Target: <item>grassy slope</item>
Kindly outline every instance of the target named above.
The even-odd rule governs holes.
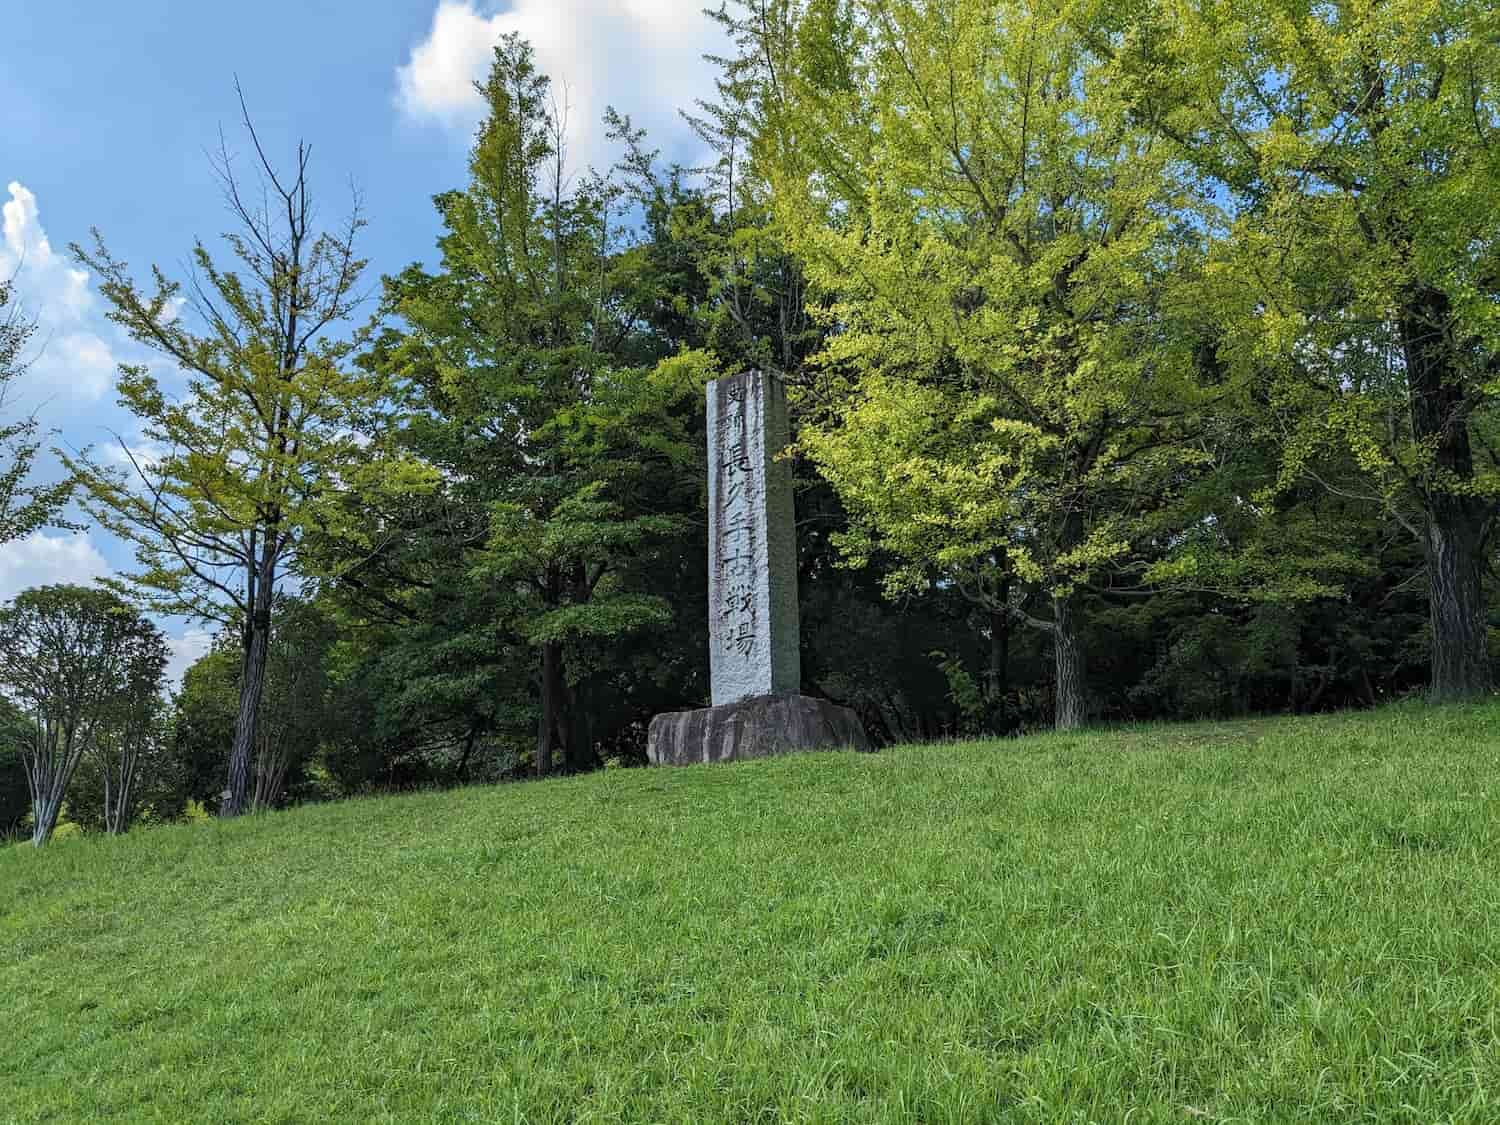
[[[1124,1121],[1247,1120],[1500,1120],[1500,707],[1437,710],[1405,707],[1359,716],[1136,730],[673,771],[630,771],[541,784],[339,804],[228,824],[198,825],[0,853],[0,1118],[417,1121]]]

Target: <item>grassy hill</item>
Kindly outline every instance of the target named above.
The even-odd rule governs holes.
[[[0,997],[4,997],[0,1119],[264,1121],[1126,1121],[1500,1121],[1500,706],[1433,710],[1406,705],[1366,715],[1125,730],[671,771],[619,771],[574,780],[339,804],[252,819],[0,850]]]

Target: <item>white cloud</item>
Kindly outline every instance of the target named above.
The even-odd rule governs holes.
[[[94,403],[111,389],[117,366],[115,347],[108,341],[120,338],[117,330],[105,323],[87,272],[75,267],[66,256],[55,250],[41,222],[37,196],[20,182],[11,181],[7,189],[10,199],[0,207],[0,278],[15,277],[18,296],[24,312],[38,320],[38,331],[32,343],[38,353],[19,391],[26,397],[14,405],[29,410],[55,398]]]
[[[92,585],[94,578],[110,575],[112,568],[89,536],[63,532],[53,533],[43,531],[0,546],[0,600],[7,601],[22,591],[35,586],[61,584]]]
[[[136,474],[138,470],[149,470],[169,454],[169,447],[139,434],[127,444],[122,444],[118,437],[112,434],[108,441],[102,442],[96,451],[103,462],[113,467],[126,471],[128,479],[134,483],[137,479]]]
[[[90,301],[87,272],[70,267],[54,250],[40,222],[37,201],[34,193],[14,180],[8,186],[9,200],[0,209],[3,220],[4,253],[0,260],[10,270],[25,265],[29,277],[46,277],[49,281],[49,294],[65,313],[76,319],[87,312]]]
[[[166,683],[173,691],[179,688],[186,670],[209,651],[213,643],[214,635],[211,631],[190,626],[181,636],[168,637],[170,656],[166,671]]]
[[[406,118],[469,132],[481,116],[482,103],[472,84],[486,75],[495,43],[504,35],[516,31],[535,48],[539,67],[553,79],[555,93],[569,104],[569,140],[574,166],[608,167],[618,155],[609,150],[600,118],[610,104],[649,130],[648,143],[669,152],[686,130],[676,113],[713,92],[713,67],[701,58],[707,52],[724,53],[722,30],[701,13],[702,0],[517,0],[503,11],[481,0],[440,0],[429,33],[397,71],[397,105]]]
[[[408,63],[397,70],[398,104],[404,113],[417,120],[431,120],[450,125],[468,125],[476,119],[481,102],[472,84],[482,76],[495,44],[504,32],[497,24],[500,17],[485,18],[468,3],[444,0],[439,5],[427,38],[413,49]]]

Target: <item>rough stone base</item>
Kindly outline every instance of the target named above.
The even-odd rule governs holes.
[[[872,747],[855,712],[828,702],[799,695],[759,696],[718,707],[658,715],[650,722],[647,755],[653,765],[684,765],[763,758],[792,752],[843,749],[871,752]]]

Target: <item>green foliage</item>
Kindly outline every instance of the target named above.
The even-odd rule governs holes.
[[[41,446],[37,436],[37,422],[34,416],[15,420],[0,419],[0,544],[19,539],[44,526],[58,523],[59,514],[73,494],[73,481],[67,480],[49,485],[30,484],[35,457]],[[16,298],[13,279],[2,279],[0,283],[0,410],[5,409],[14,382],[25,372],[27,363],[26,349],[35,336],[35,324],[26,319]]]
[[[5,842],[20,834],[25,819],[30,813],[30,795],[22,750],[29,733],[29,724],[24,714],[7,700],[0,699],[0,842]]]
[[[105,806],[112,831],[123,831],[130,817],[130,786],[138,754],[151,735],[166,657],[166,641],[160,630],[120,598],[107,590],[65,584],[27,589],[0,609],[0,690],[26,721],[19,747],[31,794],[33,843],[40,846],[49,840],[80,762],[87,754],[98,758],[105,785]]]
[[[248,236],[227,236],[244,274],[220,268],[201,242],[194,247],[193,262],[209,288],[190,298],[157,270],[152,290],[142,290],[98,239],[92,251],[73,248],[78,261],[96,274],[114,320],[141,342],[178,366],[188,394],[169,393],[151,366],[122,367],[117,385],[122,405],[141,421],[142,439],[164,452],[150,459],[126,448],[130,472],[86,455],[67,460],[89,492],[84,505],[99,526],[134,544],[141,570],[123,581],[155,610],[240,626],[256,613],[255,590],[267,581],[272,588],[306,534],[335,535],[369,548],[376,530],[352,517],[348,497],[386,489],[402,494],[423,488],[430,474],[387,442],[371,442],[355,430],[390,394],[385,378],[347,363],[356,341],[322,335],[351,314],[363,261],[352,257],[353,238],[362,223],[356,220],[343,235],[320,234],[311,242],[294,283],[285,259]],[[308,320],[287,340],[288,301]]]
[[[386,282],[385,308],[400,323],[375,342],[364,363],[403,384],[411,420],[403,436],[406,447],[440,472],[442,492],[408,526],[415,534],[441,536],[440,543],[393,542],[383,561],[388,573],[429,574],[435,585],[374,595],[383,577],[357,575],[351,591],[369,611],[414,623],[434,661],[409,687],[435,701],[474,694],[480,682],[514,678],[527,649],[540,684],[530,726],[541,731],[536,767],[546,773],[556,751],[569,769],[591,765],[594,757],[582,673],[593,654],[633,633],[667,624],[671,611],[667,597],[631,582],[632,566],[682,534],[701,495],[702,450],[696,420],[711,360],[701,353],[678,353],[642,319],[643,296],[651,287],[620,216],[619,188],[592,175],[569,187],[561,124],[551,113],[548,79],[536,69],[529,46],[511,37],[498,46],[491,75],[482,88],[489,112],[471,153],[469,186],[436,199],[444,230],[436,274],[414,266]],[[448,737],[515,732],[519,708],[480,697],[468,703]],[[399,643],[414,664],[423,660],[415,646]]]
[[[0,982],[12,1022],[0,1092],[14,1120],[177,1117],[187,1103],[204,1119],[332,1117],[345,1120],[490,1120],[960,1122],[990,1120],[1486,1121],[1496,1117],[1500,1037],[1491,1019],[1500,876],[1500,710],[1400,706],[1364,715],[1119,730],[670,771],[620,770],[546,784],[354,802],[0,854],[0,902],[6,903]],[[235,1028],[238,1050],[201,1054]],[[475,1066],[475,1045],[509,1065]]]
[[[238,702],[241,655],[230,636],[221,635],[207,654],[190,665],[184,675],[181,688],[174,697],[170,736],[171,751],[183,806],[191,800],[211,809],[223,787],[235,725]]]
[[[188,809],[183,763],[176,757],[167,724],[167,712],[158,700],[153,726],[133,749],[139,755],[134,766],[136,771],[122,823],[127,827],[167,824],[183,819]],[[69,791],[65,812],[67,820],[87,832],[110,832],[110,806],[106,801],[115,780],[105,781],[112,764],[104,755],[91,754],[81,761]],[[213,782],[222,789],[221,768]]]
[[[1142,571],[1166,552],[1172,533],[1195,518],[1181,503],[1184,491],[1213,461],[1203,438],[1209,418],[1237,389],[1203,370],[1201,344],[1212,328],[1198,313],[1194,286],[1204,259],[1203,232],[1213,216],[1150,133],[1136,126],[1078,25],[1090,15],[1082,4],[1044,10],[1024,2],[969,0],[953,4],[866,3],[783,5],[784,22],[748,33],[762,63],[757,159],[773,186],[778,229],[826,303],[815,312],[834,331],[816,361],[824,376],[802,401],[810,417],[798,440],[848,508],[854,524],[840,540],[854,566],[887,551],[901,564],[888,575],[892,594],[921,589],[935,577],[956,583],[979,603],[1055,632],[1060,655],[1075,648],[1070,603],[1078,589]],[[1031,597],[1054,603],[1050,617],[1024,610]],[[1076,701],[1059,710],[1059,723],[1081,719]]]
[[[236,633],[185,685],[170,733],[178,796],[210,803],[223,790],[206,771],[284,759],[291,800],[640,761],[650,716],[706,701],[702,385],[750,365],[776,369],[792,386],[805,690],[851,705],[881,741],[1109,719],[1359,706],[1411,691],[1417,665],[1450,666],[1452,620],[1468,622],[1458,696],[1488,681],[1496,485],[1497,281],[1496,18],[1479,6],[1424,0],[1398,3],[1106,5],[1090,0],[742,0],[713,13],[735,44],[714,93],[687,116],[709,154],[704,168],[664,167],[627,115],[605,114],[623,160],[607,174],[573,174],[550,81],[518,37],[497,46],[464,187],[438,195],[439,257],[385,279],[380,322],[362,331],[350,322],[360,216],[331,232],[312,222],[303,174],[266,184],[289,209],[286,229],[243,201],[229,173],[232,269],[196,247],[197,285],[141,284],[99,244],[82,252],[122,326],[177,367],[124,370],[119,388],[152,447],[130,475],[89,454],[73,458],[96,518],[138,546],[135,588],[155,607],[215,619]],[[22,358],[29,328],[1,289],[0,383]],[[282,633],[277,587],[292,572],[315,607]],[[261,669],[280,702],[240,708]],[[25,499],[26,452],[0,490]],[[270,726],[224,732],[238,712]]]
[[[251,808],[259,812],[282,805],[286,800],[329,795],[309,776],[325,741],[339,738],[346,724],[332,680],[340,628],[332,615],[316,600],[279,595],[275,602],[252,765]],[[188,668],[173,705],[167,752],[175,788],[172,794],[178,810],[190,800],[211,806],[222,786],[241,696],[241,663],[232,634],[221,634],[211,650]]]
[[[1144,121],[1204,177],[1205,190],[1227,200],[1233,221],[1216,243],[1205,296],[1225,328],[1224,360],[1266,384],[1265,428],[1281,439],[1280,488],[1310,480],[1331,492],[1381,506],[1425,548],[1433,634],[1433,693],[1444,698],[1475,695],[1489,686],[1481,582],[1500,493],[1497,393],[1500,381],[1500,163],[1494,141],[1500,120],[1500,28],[1492,6],[1439,0],[1313,5],[1275,0],[1267,4],[1174,3],[1146,11],[1115,42],[1117,80]]]
[[[136,417],[149,452],[122,448],[130,470],[114,467],[87,451],[64,459],[86,489],[85,507],[99,525],[133,545],[139,570],[112,583],[159,611],[217,623],[241,632],[243,693],[219,812],[235,816],[251,807],[250,776],[275,596],[294,563],[307,578],[317,577],[316,562],[367,554],[377,547],[381,529],[366,516],[380,497],[418,494],[432,485],[431,469],[405,455],[392,431],[369,422],[387,411],[393,386],[383,372],[349,362],[362,334],[338,335],[362,299],[357,287],[365,263],[355,252],[362,226],[357,203],[344,229],[320,228],[307,177],[308,150],[299,145],[295,174],[284,178],[271,166],[247,116],[245,124],[259,161],[261,201],[247,201],[226,148],[218,168],[237,229],[223,237],[236,269],[219,264],[200,241],[193,248],[194,279],[188,290],[155,267],[150,287],[141,288],[96,231],[92,250],[72,245],[74,259],[95,274],[111,320],[177,370],[186,392],[162,382],[152,365],[122,365],[117,383],[121,405]],[[345,544],[343,555],[302,551],[310,536]]]
[[[330,651],[337,640],[336,622],[314,601],[283,596],[275,608],[257,733],[252,808],[259,812],[279,806],[289,794],[296,795],[305,783],[304,770],[337,720],[331,712],[334,701],[329,674]]]
[[[883,139],[862,168],[872,196],[865,220],[813,235],[808,252],[829,263],[818,272],[828,286],[841,286],[836,270],[870,279],[842,299],[834,315],[859,318],[830,351],[828,361],[867,373],[838,430],[813,440],[815,454],[904,557],[960,570],[980,565],[999,548],[1007,551],[1019,577],[1038,587],[1065,590],[1129,558],[1132,542],[1150,528],[1128,523],[1170,490],[1173,474],[1196,460],[1173,423],[1194,407],[1194,371],[1182,332],[1171,338],[1169,282],[1193,269],[1191,247],[1162,215],[1183,203],[1146,141],[1125,132],[1066,24],[1037,21],[1029,40],[1002,42],[1027,13],[969,4],[967,20],[947,27],[939,16],[906,9],[905,42],[915,79],[900,81],[902,45],[885,43],[881,69],[860,94],[882,91],[875,125]],[[964,45],[996,68],[962,89],[969,99],[917,114],[904,109],[951,73],[942,42],[947,35],[995,37]],[[997,137],[985,132],[980,98],[990,82],[1017,93],[1003,104]],[[966,188],[970,148],[994,178],[993,183]],[[959,117],[966,131],[957,154],[938,114]],[[1015,169],[1002,165],[1006,150],[1017,152]],[[860,253],[861,240],[880,248],[874,256]]]

